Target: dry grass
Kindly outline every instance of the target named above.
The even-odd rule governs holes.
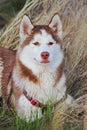
[[[67,117],[70,119],[71,123],[76,122],[81,126],[81,130],[82,130],[82,119],[83,121],[82,117],[80,121],[78,114],[78,113],[84,110],[85,110],[85,113],[84,124],[86,124],[87,114],[86,110],[87,106],[87,103],[84,102],[87,96],[85,95],[87,90],[87,0],[60,0],[34,0],[36,1],[32,0],[30,3],[29,0],[27,0],[27,1],[24,7],[23,8],[8,26],[4,32],[2,34],[0,38],[0,45],[3,46],[8,47],[13,49],[17,49],[19,42],[19,34],[18,36],[19,28],[19,24],[24,14],[28,14],[29,16],[32,20],[34,24],[48,24],[51,18],[55,12],[59,12],[61,19],[63,23],[63,28],[64,44],[65,58],[66,64],[65,69],[67,77],[67,85],[68,87],[67,92],[74,96],[75,100],[79,104],[77,109],[74,111],[73,109],[69,109],[69,113],[68,114],[64,112],[62,114],[61,112],[63,107],[64,106],[62,106],[55,110],[52,125],[53,128],[55,123],[55,128],[59,129],[58,128],[58,125],[59,123],[62,130],[61,123],[63,124],[64,122],[63,117]],[[87,130],[85,127],[87,126],[84,126],[84,130]],[[83,109],[83,107],[84,103],[85,105]],[[61,113],[61,116],[60,115],[59,113]],[[51,129],[54,130],[54,128]]]

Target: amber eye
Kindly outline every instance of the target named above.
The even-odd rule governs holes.
[[[36,46],[39,46],[41,44],[38,42],[32,43]]]
[[[54,43],[53,42],[49,42],[48,45],[53,45]]]

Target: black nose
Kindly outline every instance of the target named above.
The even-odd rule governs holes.
[[[48,59],[49,55],[49,53],[47,52],[42,52],[41,55],[42,59]]]

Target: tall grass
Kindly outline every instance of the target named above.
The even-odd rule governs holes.
[[[6,130],[4,129],[9,130],[7,129],[12,130],[45,130],[45,125],[46,127],[49,123],[51,118],[52,109],[53,108],[49,105],[44,113],[42,118],[40,119],[37,118],[34,122],[28,121],[30,122],[26,122],[26,120],[22,119],[19,118],[14,110],[11,109],[11,110],[5,108],[5,106],[1,107],[0,110],[0,130]]]
[[[38,118],[33,122],[30,121],[28,122],[27,123],[25,119],[21,119],[17,116],[16,112],[13,109],[9,110],[11,109],[6,109],[6,106],[2,106],[0,109],[0,130],[51,130],[51,126],[49,126],[51,122],[53,114],[53,110],[51,105],[48,105],[46,110],[44,111],[43,116],[41,119],[38,119]],[[54,128],[54,130],[82,130],[81,124],[80,126],[78,121],[77,123],[75,122],[71,123],[71,119],[70,119],[67,117],[64,124],[63,129],[58,128]]]
[[[26,1],[27,0],[0,0],[0,27],[1,29],[4,25],[9,23],[12,18],[16,16],[16,15],[23,7]]]

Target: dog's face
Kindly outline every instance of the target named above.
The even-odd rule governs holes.
[[[42,25],[33,26],[33,25],[30,20],[27,16],[24,16],[20,26],[20,37],[21,41],[20,48],[21,48],[20,55],[19,57],[23,64],[27,66],[28,66],[30,62],[35,63],[41,65],[45,65],[53,64],[57,61],[58,64],[61,63],[61,62],[63,58],[63,53],[61,48],[62,44],[62,25],[59,17],[58,14],[54,15],[54,16],[49,24],[50,25]]]

